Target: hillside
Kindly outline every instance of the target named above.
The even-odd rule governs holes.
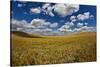
[[[12,65],[18,66],[21,65],[29,65],[46,64],[53,64],[66,63],[81,62],[85,62],[96,61],[96,33],[94,32],[85,32],[71,35],[67,36],[45,36],[42,38],[30,38],[17,35],[20,33],[18,32],[17,34],[15,33],[12,34]],[[21,34],[23,34],[22,31]],[[25,36],[27,35],[25,34],[24,34]]]
[[[29,38],[41,38],[42,36],[34,34],[29,34],[24,32],[18,31],[12,31],[11,34],[16,36]]]

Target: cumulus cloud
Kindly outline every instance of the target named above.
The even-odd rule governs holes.
[[[32,25],[36,27],[38,27],[44,25],[45,21],[46,20],[40,19],[33,19],[31,22]]]
[[[77,32],[95,32],[96,31],[96,27],[90,26],[86,26],[89,24],[85,22],[86,23],[78,22],[76,26],[73,22],[66,22],[65,24],[61,26],[58,30],[62,35],[63,32],[63,35],[68,33]],[[73,16],[73,18],[74,18],[74,17]]]
[[[32,23],[28,23],[27,21],[23,20],[19,21],[19,20],[12,19],[11,26],[11,30],[14,31],[22,31],[28,33],[35,33],[45,35],[63,35],[74,32],[95,32],[96,31],[96,27],[89,26],[83,25],[83,23],[82,23],[78,22],[80,23],[76,24],[80,26],[75,28],[72,29],[72,28],[74,25],[74,23],[72,22],[67,22],[59,28],[58,27],[56,31],[55,31],[52,29],[58,26],[58,23],[51,23],[46,21],[42,19],[40,19],[36,18],[38,19],[34,19],[30,22]],[[86,23],[84,23],[84,24],[88,24]],[[50,26],[51,24],[51,28]]]
[[[69,4],[58,4],[52,5],[48,3],[46,4],[44,4],[41,9],[42,9],[42,11],[46,14],[51,16],[55,16],[54,13],[54,12],[58,14],[60,17],[64,17],[68,15],[72,15],[71,14],[78,11],[79,9],[79,5]]]
[[[71,16],[70,18],[71,22],[76,22],[77,20],[76,16]]]
[[[47,10],[47,14],[51,15],[49,16],[54,16],[53,11],[52,13],[53,7],[48,7]]]
[[[51,27],[49,28],[54,28],[58,27],[58,23],[57,22],[53,23],[48,22],[43,19],[40,19],[36,18],[38,19],[34,19],[31,21],[31,25],[35,26],[37,28],[46,28]]]
[[[83,24],[86,26],[89,24],[86,22]]]
[[[70,20],[76,19],[76,16],[72,16],[71,15]]]
[[[79,22],[77,23],[77,27],[81,27],[85,24]]]
[[[42,7],[42,11],[46,14],[52,16],[54,16],[53,12],[52,12],[54,8],[55,7],[51,6],[48,2],[46,5],[45,3]]]
[[[58,23],[51,23],[44,20],[44,19],[39,19],[37,18],[37,19],[34,19],[29,24],[27,21],[23,20],[20,21],[19,20],[12,19],[12,22],[11,22],[11,29],[12,31],[22,31],[27,33],[38,33],[38,34],[43,34],[44,35],[46,34],[47,35],[48,34],[48,35],[51,35],[51,32],[53,32],[53,28],[56,28],[58,26]],[[52,33],[52,34],[54,34]],[[51,27],[50,27],[51,26]],[[49,33],[50,33],[50,34]]]
[[[16,30],[21,30],[27,26],[28,25],[27,21],[23,20],[19,21],[19,20],[12,19],[11,24],[12,31],[13,30],[18,31]]]
[[[45,9],[49,7],[50,5],[51,4],[47,3],[43,5],[42,8]]]
[[[86,12],[82,14],[78,14],[77,17],[77,19],[83,21],[93,17],[94,16],[89,13],[91,12]]]
[[[19,26],[23,26],[27,24],[27,21],[23,20],[19,21],[14,19],[13,18],[11,24],[15,24]]]
[[[52,23],[49,22],[47,22],[42,25],[47,26],[48,26]]]
[[[44,32],[51,32],[52,30],[53,29],[47,28],[42,31]]]
[[[25,32],[29,30],[31,30],[31,31],[36,28],[36,27],[27,22],[28,21],[22,20],[21,21],[14,19],[12,19],[11,25],[12,31],[21,31]]]
[[[40,8],[41,7],[36,8],[32,8],[29,10],[33,13],[37,13],[44,12],[42,13],[53,17],[54,15],[55,17],[55,13],[59,15],[60,17],[64,17],[68,15],[70,15],[78,11],[79,11],[79,5],[73,4],[58,4],[52,5],[49,3],[45,3],[47,4],[42,4],[44,5]],[[75,22],[75,19],[74,20]]]
[[[20,7],[26,6],[27,1],[26,3],[26,1],[19,0],[19,4],[18,2],[17,6]],[[16,1],[17,1],[18,0],[16,0]]]
[[[23,5],[22,4],[18,4],[18,7],[22,7]]]
[[[74,24],[73,22],[68,22],[66,23],[58,29],[60,32],[72,32],[72,31],[71,27],[75,25]]]
[[[91,14],[89,13],[91,12],[85,12],[81,14],[79,14],[75,16],[72,15],[70,18],[71,23],[72,22],[77,22],[75,23],[80,22],[82,21],[82,22],[86,20],[93,19],[95,17]],[[88,23],[84,22],[84,25],[88,25]],[[77,24],[80,25],[80,24],[81,23]],[[82,23],[82,25],[83,25],[83,24]]]
[[[74,24],[73,22],[72,22],[66,22],[65,25],[69,28],[75,25]]]
[[[30,8],[31,13],[37,13],[35,14],[41,13],[41,8],[39,7],[35,8]]]
[[[89,26],[84,26],[80,28],[76,28],[72,31],[77,32],[95,32],[96,31],[96,27],[91,27],[93,26],[87,27]]]
[[[72,22],[76,22],[78,20],[74,19],[72,20],[70,21]]]
[[[47,13],[51,16],[56,16],[51,12]]]
[[[58,31],[63,32],[73,32],[72,29],[69,29],[59,28]]]
[[[50,26],[50,28],[57,28],[58,27],[58,23],[52,23]]]
[[[55,5],[54,6],[54,12],[55,12],[62,17],[66,17],[65,16],[73,14],[73,13],[78,11],[79,9],[79,5],[69,4],[57,4]]]
[[[50,24],[52,23],[46,21],[43,19],[36,18],[38,19],[34,19],[29,23],[32,25],[36,27],[37,28],[42,28],[40,29],[46,28],[54,24]],[[55,25],[56,25],[56,24],[55,23]]]

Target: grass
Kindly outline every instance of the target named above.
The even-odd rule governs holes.
[[[15,34],[17,33],[12,33],[12,56],[11,54],[12,58],[12,66],[30,65],[34,65],[47,64],[55,64],[66,63],[81,62],[85,62],[96,61],[96,33],[94,32],[83,32],[85,33],[74,34],[76,35],[62,36],[45,36],[36,38],[34,37],[28,38],[30,37],[25,37],[17,35]]]
[[[34,34],[29,34],[24,32],[18,31],[12,31],[12,34],[14,34],[21,37],[32,38],[41,38],[42,36]]]

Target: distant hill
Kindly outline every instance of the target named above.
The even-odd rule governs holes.
[[[70,36],[68,37],[73,36],[71,37],[75,36],[73,37],[82,36],[87,36],[92,35],[96,35],[96,32],[78,32],[80,33],[75,33],[67,35],[64,36]]]
[[[34,38],[42,38],[44,36],[34,33],[36,34],[31,34],[19,31],[11,31],[12,36],[13,35],[16,35],[21,37]],[[78,32],[80,33],[75,33],[67,35],[62,35],[63,37],[68,36],[66,37],[71,37],[84,36],[92,35],[96,35],[96,32]],[[51,36],[54,37],[56,36]],[[59,37],[58,35],[57,37]],[[48,36],[49,36],[49,35],[48,34]],[[46,37],[46,36],[45,35],[45,37]]]
[[[96,35],[96,32],[80,32],[78,33],[74,34],[76,35],[81,36],[88,35],[92,35],[90,34],[95,35]]]
[[[34,34],[29,34],[24,32],[18,31],[11,31],[12,36],[13,35],[16,35],[21,37],[34,38],[41,38],[42,36]]]

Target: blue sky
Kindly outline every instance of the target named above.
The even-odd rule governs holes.
[[[40,29],[43,34],[45,32],[46,35],[49,35],[50,34],[50,30],[52,32],[57,32],[55,33],[62,32],[66,33],[75,32],[82,32],[80,31],[92,32],[96,31],[96,6],[89,5],[85,5],[71,4],[59,4],[53,3],[37,2],[30,2],[24,1],[26,2],[18,1],[11,1],[11,13],[12,25],[14,29],[16,28],[17,30],[17,27],[20,31],[31,32],[29,31],[33,32],[40,33]],[[27,27],[28,25],[28,29],[26,28],[25,27],[25,26]],[[30,26],[31,28],[30,30],[29,28]],[[23,29],[24,26],[25,29]],[[34,29],[34,30],[32,29],[33,27]],[[44,31],[47,30],[47,32]],[[17,25],[21,25],[19,26]],[[48,33],[49,31],[49,34]],[[22,25],[22,27],[21,26]]]

